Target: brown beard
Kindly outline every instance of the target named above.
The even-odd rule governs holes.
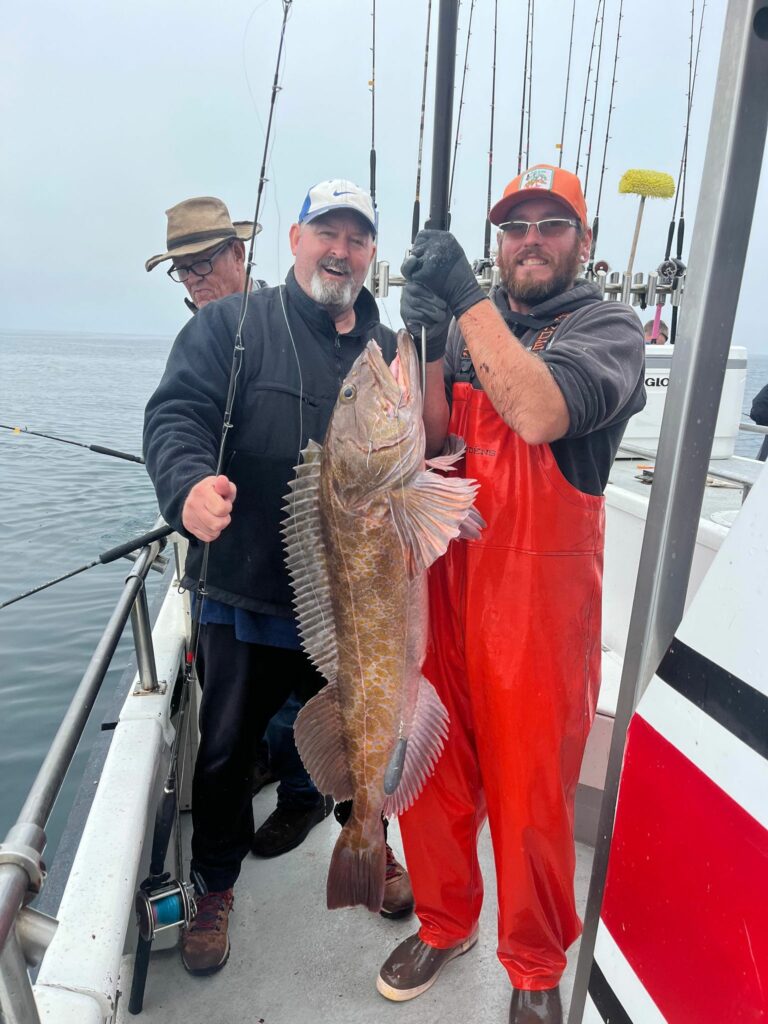
[[[581,241],[577,236],[571,251],[563,253],[555,262],[549,262],[551,276],[549,280],[541,281],[520,280],[517,273],[522,270],[513,259],[508,264],[503,255],[503,247],[499,248],[497,261],[499,266],[501,279],[509,297],[528,306],[540,304],[570,289],[578,276],[582,261],[579,254]]]

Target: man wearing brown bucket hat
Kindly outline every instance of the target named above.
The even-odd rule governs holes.
[[[484,890],[477,855],[477,834],[488,820],[495,857],[498,904],[498,956],[513,986],[509,1024],[562,1024],[558,983],[566,964],[566,950],[582,930],[574,902],[574,795],[600,682],[603,489],[628,418],[644,406],[644,346],[641,325],[631,307],[602,300],[598,286],[577,278],[590,250],[591,236],[581,184],[574,173],[540,164],[514,178],[488,216],[497,231],[500,284],[486,296],[458,242],[447,231],[420,231],[403,266],[402,316],[412,330],[427,329],[427,384],[424,415],[429,455],[440,449],[447,432],[464,437],[467,455],[457,471],[480,482],[477,507],[487,524],[479,540],[454,542],[429,575],[430,637],[424,672],[449,710],[451,727],[443,754],[419,798],[400,823],[421,928],[392,951],[376,979],[379,993],[398,1002],[416,997],[433,985],[445,965],[474,946]]]
[[[216,197],[194,197],[167,209],[167,252],[151,257],[145,264],[147,272],[166,260],[172,263],[167,273],[173,281],[184,284],[190,296],[186,305],[195,312],[214,300],[242,292],[245,284],[244,245],[253,235],[253,222],[232,221],[227,206]],[[296,749],[293,736],[293,726],[300,704],[292,696],[270,723],[264,741],[254,737],[256,745],[253,769],[253,793],[270,781],[279,781],[277,808],[253,835],[252,850],[257,856],[268,857],[279,856],[297,847],[305,840],[312,828],[328,815],[333,803],[317,791],[303,765]],[[267,287],[265,282],[256,280],[252,287]]]
[[[183,201],[167,210],[167,251],[152,257],[145,262],[147,273],[163,262],[172,261],[167,273],[173,281],[184,284],[190,297],[186,302],[194,312],[211,301],[242,292],[245,282],[245,243],[254,235],[254,223],[249,221],[232,221],[227,207],[222,200],[214,197],[195,197]],[[256,225],[256,234],[262,229]],[[255,282],[257,287],[264,282]]]
[[[200,576],[205,544],[211,541],[197,660],[203,683],[200,716],[200,744],[193,780],[192,866],[209,890],[199,903],[199,915],[182,937],[182,960],[192,974],[211,974],[223,967],[229,955],[228,919],[233,903],[233,887],[252,841],[250,768],[253,742],[292,691],[305,703],[325,682],[301,648],[281,535],[284,499],[300,453],[311,438],[322,441],[344,377],[372,337],[390,362],[396,354],[396,334],[380,323],[376,302],[363,284],[376,249],[377,216],[370,195],[348,180],[334,179],[311,187],[288,236],[295,259],[283,286],[261,288],[250,297],[240,335],[243,349],[222,472],[215,476],[241,302],[238,295],[207,303],[181,331],[171,351],[165,373],[146,410],[144,436],[146,464],[165,520],[191,540],[183,585],[194,592]],[[413,910],[409,879],[388,847],[384,916],[401,916]]]

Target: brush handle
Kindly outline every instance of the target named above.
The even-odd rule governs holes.
[[[645,196],[641,196],[632,244],[626,274],[628,286],[631,289],[631,277],[641,224],[644,208]]]

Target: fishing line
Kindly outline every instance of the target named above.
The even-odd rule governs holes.
[[[558,147],[559,153],[558,167],[562,167],[562,163],[564,146],[564,138],[568,100],[573,43],[576,6],[576,0],[572,1],[572,13],[569,44],[563,112],[563,116],[561,129],[560,142]]]
[[[425,48],[420,118],[415,196],[412,223],[411,242],[412,244],[419,230],[420,220],[420,197],[425,119],[426,94],[429,57],[429,47],[432,1],[428,0]]]
[[[463,104],[464,106],[464,94],[468,68],[468,57],[471,34],[471,29],[475,0],[471,0],[468,23],[464,62],[456,127],[456,131],[454,139],[454,146],[449,186],[448,203],[450,208],[452,195],[456,164],[458,149],[460,142],[460,132]]]
[[[26,427],[0,424],[0,428],[8,430],[15,434],[28,434],[62,443],[84,448],[97,453],[144,465],[144,459],[139,456],[98,445],[85,443],[32,430]]]
[[[240,373],[244,348],[242,341],[242,331],[248,307],[256,232],[266,176],[266,167],[277,94],[280,90],[279,75],[287,22],[293,0],[282,0],[283,16],[277,57],[271,93],[270,106],[259,178],[254,216],[254,230],[251,236],[246,265],[246,272],[234,345],[215,476],[219,476],[223,467],[227,435],[233,424],[231,420],[234,404],[237,380]],[[207,594],[206,585],[211,542],[205,542],[202,559],[200,576],[197,583],[195,608],[191,628],[190,651],[187,657],[186,673],[189,680],[196,661],[204,601]]]
[[[493,54],[492,59],[492,82],[490,118],[489,159],[487,193],[486,219],[484,233],[484,259],[488,260],[490,256],[491,223],[488,217],[491,208],[494,138],[495,107],[496,77],[497,36],[498,16],[498,0],[494,0]]]

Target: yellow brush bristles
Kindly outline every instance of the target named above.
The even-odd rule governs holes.
[[[624,173],[619,183],[619,192],[636,194],[645,197],[671,198],[675,191],[674,179],[667,173],[641,169],[631,169]]]

